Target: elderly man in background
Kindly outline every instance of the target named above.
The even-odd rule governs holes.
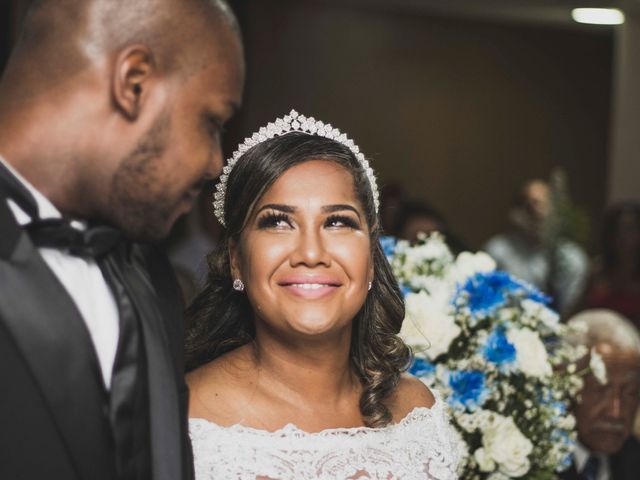
[[[588,348],[591,355],[599,355],[603,360],[605,372],[591,372],[585,379],[580,401],[575,405],[574,412],[576,419],[579,442],[571,469],[562,475],[562,479],[599,480],[637,480],[640,476],[640,451],[638,441],[630,435],[638,408],[640,395],[640,336],[629,320],[609,310],[587,310],[571,318],[568,324],[579,327],[580,333],[572,341]]]

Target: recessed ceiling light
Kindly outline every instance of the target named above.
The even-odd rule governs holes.
[[[579,23],[603,25],[618,25],[624,23],[625,18],[623,13],[621,10],[612,8],[574,8],[571,13],[573,20]]]

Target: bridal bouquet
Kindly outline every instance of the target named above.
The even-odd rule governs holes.
[[[559,322],[558,314],[547,307],[548,298],[532,286],[496,269],[494,261],[486,254],[464,252],[454,258],[442,237],[435,233],[414,245],[388,237],[381,241],[405,296],[406,315],[400,336],[412,347],[414,358],[410,372],[441,393],[452,408],[454,426],[459,431],[464,460],[460,474],[461,478],[499,480],[513,478],[550,479],[569,466],[576,439],[574,418],[568,410],[571,398],[575,398],[582,386],[582,380],[576,370],[577,361],[587,353],[563,340],[567,327]]]

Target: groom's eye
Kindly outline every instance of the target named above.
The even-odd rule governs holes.
[[[208,135],[213,142],[219,142],[224,132],[224,123],[215,116],[209,113],[204,114],[205,127]]]

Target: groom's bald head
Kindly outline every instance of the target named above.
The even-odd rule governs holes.
[[[143,44],[149,47],[154,54],[154,60],[158,70],[184,69],[185,73],[202,63],[211,49],[222,46],[216,40],[230,31],[238,31],[237,23],[234,15],[224,0],[34,0],[25,19],[23,29],[7,69],[18,66],[23,62],[38,65],[37,71],[44,82],[51,82],[80,70],[96,61],[102,56],[119,50],[131,44]]]
[[[25,19],[23,30],[0,82],[0,152],[64,213],[71,216],[104,220],[117,226],[134,238],[154,238],[164,235],[178,216],[188,210],[201,185],[218,175],[222,168],[221,133],[223,124],[235,113],[241,101],[244,78],[243,49],[235,17],[224,0],[35,0]]]

